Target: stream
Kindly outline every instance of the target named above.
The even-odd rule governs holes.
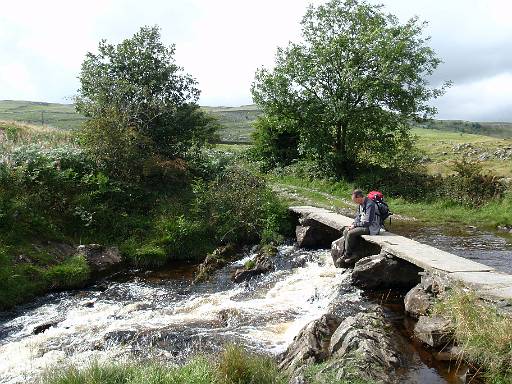
[[[327,312],[333,312],[345,318],[380,300],[366,295],[350,284],[350,272],[333,266],[329,250],[302,250],[290,245],[282,245],[274,261],[276,267],[275,271],[240,284],[231,283],[230,277],[233,270],[255,256],[249,252],[239,260],[218,271],[210,282],[196,285],[191,284],[195,266],[179,264],[156,272],[130,271],[116,274],[86,289],[49,294],[31,303],[0,315],[0,383],[25,383],[36,382],[38,376],[48,368],[70,365],[84,367],[93,362],[156,359],[169,362],[181,363],[195,354],[217,352],[227,343],[238,343],[253,351],[276,355],[283,353],[303,326]],[[464,383],[465,367],[450,367],[449,363],[435,362],[421,346],[409,342],[402,353],[406,353],[411,363],[401,371],[404,383]],[[386,306],[387,314],[403,335],[407,336],[404,316],[396,306]]]

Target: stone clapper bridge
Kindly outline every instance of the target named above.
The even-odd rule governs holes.
[[[365,252],[366,256],[384,253],[406,261],[430,273],[442,274],[452,281],[473,289],[479,297],[497,300],[512,301],[512,275],[499,272],[493,268],[447,252],[383,230],[380,235],[363,235]],[[319,246],[340,237],[342,228],[352,224],[353,219],[322,208],[310,206],[293,206],[288,209],[299,218],[301,225],[297,227],[297,236],[303,238],[305,247],[314,246]],[[305,232],[311,228],[320,229],[321,235],[313,240],[304,239]]]

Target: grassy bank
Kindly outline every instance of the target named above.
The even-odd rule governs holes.
[[[219,356],[197,357],[192,359],[183,366],[174,366],[153,362],[117,364],[105,364],[93,363],[87,368],[81,370],[71,367],[63,370],[55,368],[48,371],[44,376],[42,382],[44,384],[208,384],[286,384],[290,382],[291,374],[279,371],[276,361],[268,356],[250,353],[240,347],[232,345],[226,348]],[[374,384],[362,379],[349,380],[338,379],[335,374],[322,372],[323,364],[318,365],[314,364],[306,368],[304,377],[306,384]]]
[[[183,366],[172,366],[161,363],[117,364],[104,364],[94,363],[88,368],[81,370],[70,368],[63,370],[57,368],[46,373],[42,383],[47,384],[164,384],[285,384],[289,381],[285,374],[279,372],[276,363],[270,357],[249,353],[237,346],[228,346],[219,358],[209,357],[196,357]]]
[[[499,225],[506,226],[512,226],[512,199],[508,195],[501,199],[490,201],[481,207],[473,208],[461,205],[446,199],[438,199],[431,201],[421,201],[415,202],[401,198],[386,197],[391,209],[396,215],[394,219],[399,220],[403,219],[416,221],[418,225],[437,225],[441,226],[455,224],[473,225],[482,228],[495,228]],[[273,176],[268,177],[273,186],[283,197],[288,204],[303,204],[308,203],[320,206],[343,209],[347,208],[356,209],[350,199],[351,191],[359,185],[342,181],[335,182],[321,179],[312,180],[291,176]]]
[[[462,351],[462,357],[476,364],[483,369],[483,375],[488,383],[497,384],[512,383],[512,318],[499,314],[495,305],[490,305],[482,302],[472,291],[455,290],[435,304],[434,313],[450,318],[455,328],[455,338]]]

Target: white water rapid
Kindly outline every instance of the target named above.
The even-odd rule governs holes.
[[[273,272],[256,278],[248,283],[234,284],[229,279],[229,274],[237,266],[233,264],[218,272],[213,282],[191,287],[187,280],[153,280],[137,275],[123,281],[110,279],[87,290],[50,295],[37,303],[11,314],[0,320],[0,383],[25,383],[33,381],[47,368],[66,365],[85,366],[94,361],[119,361],[152,357],[172,361],[180,361],[197,352],[216,351],[228,342],[240,343],[249,348],[275,354],[284,351],[294,337],[305,324],[327,312],[332,303],[345,302],[356,310],[360,303],[360,291],[348,287],[341,296],[342,286],[349,287],[347,274],[333,265],[328,251],[304,251],[282,245],[276,258],[277,269]]]

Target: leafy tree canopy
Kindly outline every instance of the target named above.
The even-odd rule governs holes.
[[[167,47],[161,42],[159,27],[143,27],[132,37],[116,45],[109,44],[104,39],[99,43],[98,54],[88,53],[82,65],[80,76],[81,86],[75,101],[77,110],[89,118],[84,128],[84,142],[99,161],[105,164],[116,177],[138,176],[148,159],[169,159],[186,156],[190,149],[202,145],[213,136],[217,126],[213,120],[200,110],[196,103],[200,94],[196,80],[174,62],[175,45]]]
[[[294,141],[289,138],[295,136],[299,155],[330,162],[338,173],[347,172],[350,164],[394,151],[409,142],[407,122],[413,119],[425,118],[435,113],[435,108],[429,106],[428,101],[443,94],[448,82],[439,88],[430,88],[427,79],[440,63],[435,53],[427,44],[428,40],[423,34],[424,24],[413,18],[402,25],[395,16],[383,13],[382,7],[355,0],[332,0],[324,5],[309,8],[302,21],[302,41],[277,50],[274,69],[258,69],[252,88],[253,99],[263,110],[264,116],[257,126],[256,143],[268,155],[270,148],[275,150],[277,159],[282,160],[283,151],[275,143]]]

